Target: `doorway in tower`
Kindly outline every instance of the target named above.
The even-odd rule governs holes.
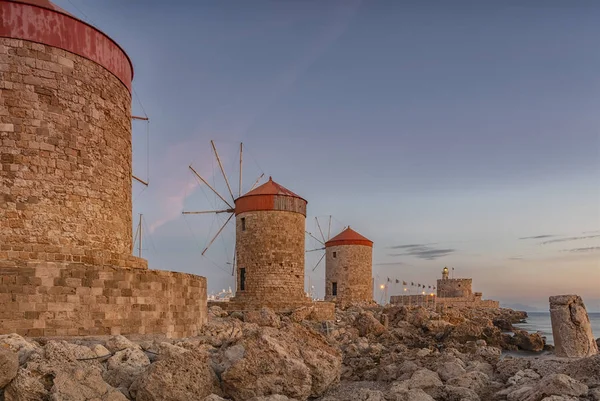
[[[337,282],[332,282],[332,296],[337,296]]]

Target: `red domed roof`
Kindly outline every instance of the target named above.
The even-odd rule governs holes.
[[[294,197],[302,199],[301,197],[286,188],[275,182],[274,182],[270,176],[268,181],[251,191],[241,197],[260,195],[272,195],[287,196]]]
[[[355,231],[349,227],[325,243],[326,247],[332,246],[343,245],[363,245],[373,247],[373,242]]]
[[[7,0],[14,2],[27,4],[55,11],[75,18],[77,18],[63,9],[57,6],[48,0]]]
[[[306,209],[307,201],[293,192],[273,181],[270,177],[268,182],[241,196],[235,200],[235,215],[242,213],[252,211],[283,211],[300,213],[306,217]]]

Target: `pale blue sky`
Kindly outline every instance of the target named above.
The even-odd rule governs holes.
[[[232,226],[203,259],[199,253],[217,228],[215,217],[181,217],[181,209],[207,209],[220,203],[196,186],[187,166],[191,162],[226,193],[210,154],[209,139],[215,139],[232,180],[236,181],[236,142],[243,141],[248,149],[244,171],[246,190],[261,172],[309,200],[307,228],[315,232],[314,216],[334,215],[336,230],[348,224],[375,242],[374,274],[379,282],[387,277],[433,284],[444,265],[454,266],[456,276],[473,277],[475,290],[483,291],[485,297],[546,308],[548,295],[573,292],[582,295],[591,310],[600,310],[600,47],[600,4],[594,1],[478,1],[271,1],[178,1],[56,0],[57,5],[95,24],[117,41],[130,55],[135,69],[134,87],[150,119],[150,187],[146,190],[134,183],[134,213],[143,212],[148,229],[144,253],[151,267],[206,275],[210,291],[234,285],[225,262],[232,257]],[[134,122],[134,157],[136,174],[146,178],[145,124]],[[324,265],[311,272],[319,253],[307,257],[307,277],[322,295]],[[144,114],[135,98],[134,114]],[[518,238],[544,235],[553,237],[531,239]]]

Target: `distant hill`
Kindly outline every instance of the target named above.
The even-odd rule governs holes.
[[[539,308],[529,305],[521,304],[517,303],[511,304],[507,304],[501,303],[501,307],[508,308],[519,311],[534,312],[548,312],[548,310],[543,310]]]

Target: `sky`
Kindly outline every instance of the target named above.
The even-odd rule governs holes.
[[[150,122],[133,121],[134,174],[151,182],[148,187],[132,183],[134,221],[143,213],[142,254],[152,268],[206,275],[210,292],[235,286],[231,271],[234,235],[231,221],[205,255],[200,255],[227,215],[181,215],[182,210],[215,210],[225,205],[187,168],[190,164],[222,194],[230,197],[209,143],[214,140],[236,197],[239,180],[239,142],[243,142],[243,192],[248,191],[259,176],[273,179],[308,200],[307,230],[320,238],[315,218],[319,220],[325,237],[334,235],[347,225],[374,241],[373,274],[378,285],[389,279],[434,285],[444,266],[454,267],[454,277],[473,277],[474,289],[507,305],[519,304],[547,311],[549,295],[572,293],[582,295],[589,310],[600,312],[600,50],[598,46],[600,5],[597,1],[444,1],[311,0],[249,1],[55,0],[56,4],[104,31],[125,49],[135,66],[133,114],[149,116]],[[306,253],[306,284],[320,297],[324,292],[324,263],[317,265],[322,251]],[[318,248],[320,243],[307,235],[307,250]],[[402,292],[402,286],[391,284],[387,295]]]

